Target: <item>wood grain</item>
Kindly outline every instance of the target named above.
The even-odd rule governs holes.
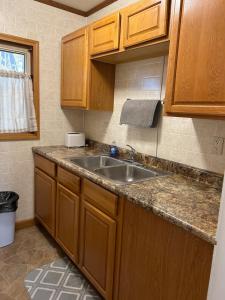
[[[92,182],[86,179],[84,179],[83,184],[83,194],[85,197],[86,201],[90,202],[93,205],[110,216],[115,217],[117,214],[118,200],[118,196],[112,193]]]
[[[115,257],[116,233],[116,222],[105,214],[87,202],[85,195],[82,202],[81,219],[81,236],[80,261],[81,269],[84,274],[94,285],[106,300],[112,300],[113,288],[114,263]]]
[[[105,63],[96,61],[90,61],[90,72],[89,70],[90,79],[88,93],[88,109],[100,111],[113,111],[114,105],[114,98],[115,76],[115,65]]]
[[[188,232],[166,221],[146,210],[131,203],[126,200],[124,214],[124,221],[122,241],[122,250],[120,272],[120,279],[118,300],[140,300],[153,300],[157,299],[166,300],[206,300],[210,273],[213,250],[213,246]]]
[[[127,47],[138,44],[167,35],[168,29],[168,14],[169,0],[143,0],[129,6],[122,11],[123,42],[123,47]]]
[[[80,186],[81,182],[80,177],[77,176],[64,169],[63,168],[58,166],[57,177],[58,178],[58,182],[64,186],[72,192],[78,195],[80,194]]]
[[[72,33],[66,36],[62,40],[62,50],[61,85],[61,106],[64,108],[80,108],[96,110],[113,111],[115,76],[115,67],[114,65],[91,61],[89,56],[88,39],[88,29],[85,27],[78,31]]]
[[[119,49],[120,26],[120,13],[118,12],[103,18],[95,22],[90,25],[90,55],[93,55]]]
[[[16,221],[15,228],[15,230],[20,230],[22,229],[31,227],[35,225],[36,223],[35,219],[33,218],[34,219],[29,219],[18,221]]]
[[[79,197],[61,185],[59,183],[57,186],[57,194],[56,217],[56,239],[59,244],[75,263],[78,263],[78,245],[79,223],[79,211],[80,201]]]
[[[88,66],[88,36],[86,28],[83,28],[64,37],[63,36],[62,43],[61,80],[61,106],[70,108],[71,107],[87,108],[87,88]]]
[[[56,196],[56,181],[52,178],[40,170],[36,168],[35,169],[35,216],[53,237],[55,237],[55,216]]]
[[[195,117],[197,116],[214,117],[225,117],[225,88],[224,84],[225,72],[225,67],[223,63],[223,54],[225,43],[225,21],[224,17],[225,9],[225,5],[224,1],[217,1],[201,0],[197,1],[177,0],[172,15],[171,42],[169,56],[168,72],[166,88],[166,101],[165,112],[169,114],[174,114],[183,116],[187,115]]]
[[[37,154],[35,154],[34,159],[34,163],[36,168],[38,168],[43,171],[47,174],[51,176],[51,177],[55,177],[56,175],[56,164],[53,162]]]

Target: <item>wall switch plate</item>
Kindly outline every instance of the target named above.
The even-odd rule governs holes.
[[[222,155],[223,153],[224,143],[225,139],[224,137],[220,137],[214,136],[216,137],[213,137],[212,153],[212,154],[217,155]]]

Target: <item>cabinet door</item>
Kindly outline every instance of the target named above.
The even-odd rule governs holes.
[[[62,185],[58,184],[57,189],[57,195],[56,218],[56,239],[63,248],[71,258],[74,262],[78,263],[78,237],[79,215],[79,197],[62,186]]]
[[[103,296],[104,298],[108,300],[112,299],[113,283],[114,266],[115,252],[116,230],[116,222],[112,219],[96,208],[85,201],[83,201],[82,204],[81,227],[81,266],[82,270],[87,277]]]
[[[124,220],[122,234],[121,262],[120,269],[119,294],[116,300],[206,300],[210,273],[213,250],[213,246],[180,227],[170,223],[149,211],[126,200],[124,212]]]
[[[43,172],[37,169],[35,169],[35,215],[36,217],[43,225],[54,238],[55,234],[55,204],[56,198],[55,200],[56,192],[56,184],[55,180],[47,175]]]
[[[172,17],[172,28],[170,46],[168,70],[166,89],[166,112],[173,115],[178,115],[214,117],[225,117],[225,86],[224,82],[225,74],[224,54],[225,40],[225,2],[221,0],[217,1],[205,0],[175,0],[175,6],[174,13]]]
[[[167,33],[168,13],[167,15],[168,7],[168,0],[144,0],[132,5],[125,9],[122,15],[123,33],[123,46],[127,47],[149,41],[166,35]]]
[[[87,102],[87,83],[88,53],[88,40],[87,29],[85,28],[70,34],[66,36],[62,39],[62,49],[61,88],[61,105],[64,107],[77,107],[86,108]]]
[[[100,20],[90,25],[90,53],[91,55],[98,54],[118,49],[119,48],[119,44],[120,22],[120,15],[121,14],[118,13],[111,15]]]

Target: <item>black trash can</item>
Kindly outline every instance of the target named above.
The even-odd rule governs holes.
[[[13,243],[14,239],[15,231],[16,209],[17,210],[19,195],[17,193],[8,191],[3,191],[5,192],[0,192],[0,247],[3,247]]]

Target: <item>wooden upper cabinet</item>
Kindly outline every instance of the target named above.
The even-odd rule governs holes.
[[[62,48],[61,93],[61,106],[64,108],[79,108],[103,111],[113,111],[114,97],[115,73],[115,66],[107,63],[96,61],[91,61],[89,56],[88,41],[89,32],[87,27],[85,27],[64,37],[62,40]]]
[[[168,23],[168,0],[144,0],[137,3],[126,8],[122,13],[123,40],[123,46],[127,47],[156,39],[167,35]]]
[[[225,117],[225,86],[224,82],[225,78],[224,50],[225,46],[225,2],[221,0],[214,1],[210,0],[175,0],[175,6],[174,13],[172,17],[172,27],[166,90],[166,105],[165,109],[166,113],[173,115],[211,117]]]
[[[120,13],[118,12],[114,14],[106,17],[90,25],[90,54],[93,55],[102,53],[119,49],[120,24]]]
[[[88,33],[86,28],[84,28],[65,36],[62,40],[62,59],[61,82],[61,105],[65,107],[75,107],[86,108],[87,104],[87,80],[88,74],[87,70],[88,66]]]

